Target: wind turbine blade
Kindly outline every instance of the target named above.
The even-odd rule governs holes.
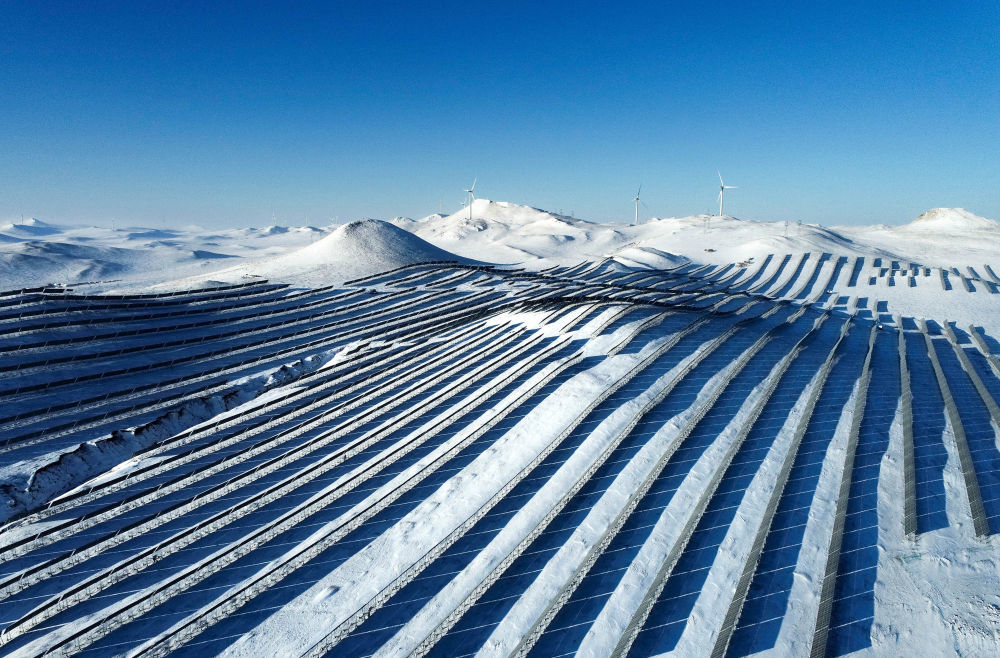
[[[470,192],[474,191],[476,184],[478,180],[478,177],[474,177],[474,182],[470,190]]]
[[[719,171],[717,171],[718,176],[720,180],[720,184],[724,186],[724,182],[721,176],[721,172]]]

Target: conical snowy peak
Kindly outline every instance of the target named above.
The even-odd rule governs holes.
[[[345,261],[385,261],[388,266],[395,267],[421,261],[436,260],[457,260],[457,257],[392,224],[374,219],[366,219],[345,224],[322,239],[289,255],[302,263],[326,263],[332,260]]]
[[[311,285],[324,285],[389,270],[416,263],[434,261],[463,261],[464,259],[429,243],[409,232],[384,221],[366,219],[345,224],[316,242],[281,256],[255,264],[253,273],[276,279],[282,278]]]

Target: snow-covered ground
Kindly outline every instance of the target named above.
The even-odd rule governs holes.
[[[993,655],[1000,648],[1000,225],[960,209],[933,209],[903,227],[824,227],[701,216],[650,220],[635,226],[593,223],[515,204],[479,200],[455,215],[322,227],[228,230],[69,227],[35,220],[0,226],[0,563],[0,655],[216,653],[235,655],[846,655]]]
[[[310,286],[332,284],[414,262],[462,257],[483,262],[513,264],[533,270],[610,258],[629,267],[667,269],[688,261],[709,264],[741,264],[753,268],[771,256],[775,268],[784,255],[825,257],[833,269],[837,257],[849,258],[858,271],[842,270],[829,286],[842,294],[887,302],[892,313],[978,324],[996,333],[990,299],[1000,284],[1000,224],[961,209],[932,209],[904,226],[836,227],[703,216],[651,219],[636,226],[588,222],[516,204],[477,199],[471,208],[449,216],[433,215],[420,219],[396,218],[386,223],[367,221],[339,227],[281,227],[208,231],[192,227],[181,229],[116,229],[60,226],[34,220],[0,226],[0,280],[3,288],[38,286],[52,283],[73,284],[80,290],[100,291],[201,286],[264,277]],[[390,224],[424,240],[413,240],[392,231]],[[808,268],[798,276],[813,274]]]

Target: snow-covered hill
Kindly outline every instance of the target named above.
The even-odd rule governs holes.
[[[10,237],[28,239],[44,236],[54,235],[62,232],[61,228],[38,219],[34,218],[30,218],[16,223],[12,222],[0,225],[0,234]]]
[[[347,223],[317,241],[286,254],[265,260],[256,261],[240,267],[261,276],[302,284],[322,285],[370,275],[421,262],[438,261],[468,262],[468,260],[437,247],[408,232],[389,223],[371,219]]]
[[[517,204],[478,199],[472,203],[471,211],[467,208],[448,216],[432,216],[403,227],[428,241],[460,254],[488,262],[519,263],[542,266],[603,257],[623,243],[623,237],[614,226],[592,223]]]
[[[936,208],[925,212],[908,224],[896,230],[909,232],[920,231],[932,231],[938,233],[940,237],[959,237],[970,233],[975,234],[984,231],[996,233],[1000,230],[1000,224],[992,220],[978,216],[962,208]]]

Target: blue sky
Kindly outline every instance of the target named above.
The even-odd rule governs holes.
[[[644,216],[681,216],[716,209],[717,169],[738,189],[727,195],[727,213],[750,219],[842,223],[902,223],[933,206],[958,206],[1000,220],[1000,2],[986,2],[620,3],[285,3],[226,6],[222,3],[10,3],[0,5],[0,217],[26,215],[70,223],[235,226],[282,224],[323,224],[362,217],[419,216],[460,207],[463,189],[478,175],[477,191],[488,198],[529,204],[598,221],[629,221],[636,186],[643,183]]]

